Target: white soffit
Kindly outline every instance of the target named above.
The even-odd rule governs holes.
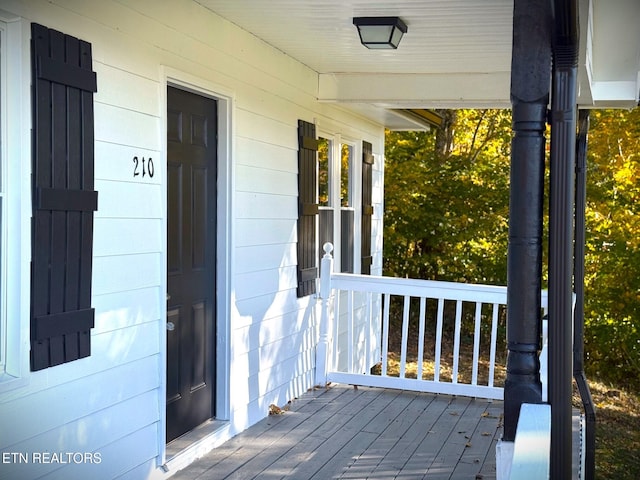
[[[342,103],[362,112],[376,108],[509,108],[513,0],[194,0],[312,69],[319,74],[318,97],[320,101]],[[586,107],[632,107],[637,101],[640,64],[640,0],[580,0],[581,32],[581,50],[579,74],[579,103]],[[357,16],[399,16],[409,27],[397,50],[369,50],[361,45],[352,19]]]
[[[640,86],[639,80],[640,70],[640,0],[592,0],[592,29],[587,32],[590,36],[587,50],[591,55],[587,63],[590,69],[589,76],[594,107],[611,107],[630,108],[637,105]]]

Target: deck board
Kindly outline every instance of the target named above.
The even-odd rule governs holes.
[[[261,479],[408,479],[495,479],[495,445],[502,432],[502,402],[379,388],[333,385],[328,388],[314,390],[291,402],[290,409],[283,414],[270,416],[233,438],[173,476],[176,480]]]

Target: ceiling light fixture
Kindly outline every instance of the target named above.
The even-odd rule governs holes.
[[[370,49],[397,49],[403,34],[407,32],[407,26],[399,17],[353,17],[353,24],[357,27],[361,43],[366,47]]]

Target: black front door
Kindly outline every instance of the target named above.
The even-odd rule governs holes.
[[[217,123],[217,104],[214,100],[168,86],[167,97],[167,217],[167,439],[167,443],[214,416],[215,281],[216,223]]]

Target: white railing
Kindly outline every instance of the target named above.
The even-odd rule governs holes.
[[[504,373],[505,349],[498,350],[498,344],[504,345],[505,310],[507,296],[506,287],[362,275],[333,273],[332,246],[326,243],[321,268],[320,294],[321,310],[320,334],[316,367],[316,384],[334,382],[499,399],[503,399],[503,389],[497,380],[497,369]],[[390,375],[390,338],[400,337],[397,374]],[[402,318],[401,332],[391,332],[393,315]],[[416,371],[408,374],[409,356]],[[542,307],[546,310],[546,292],[543,292]],[[461,364],[462,359],[471,357],[471,363]],[[432,351],[425,350],[425,344],[432,346]]]

